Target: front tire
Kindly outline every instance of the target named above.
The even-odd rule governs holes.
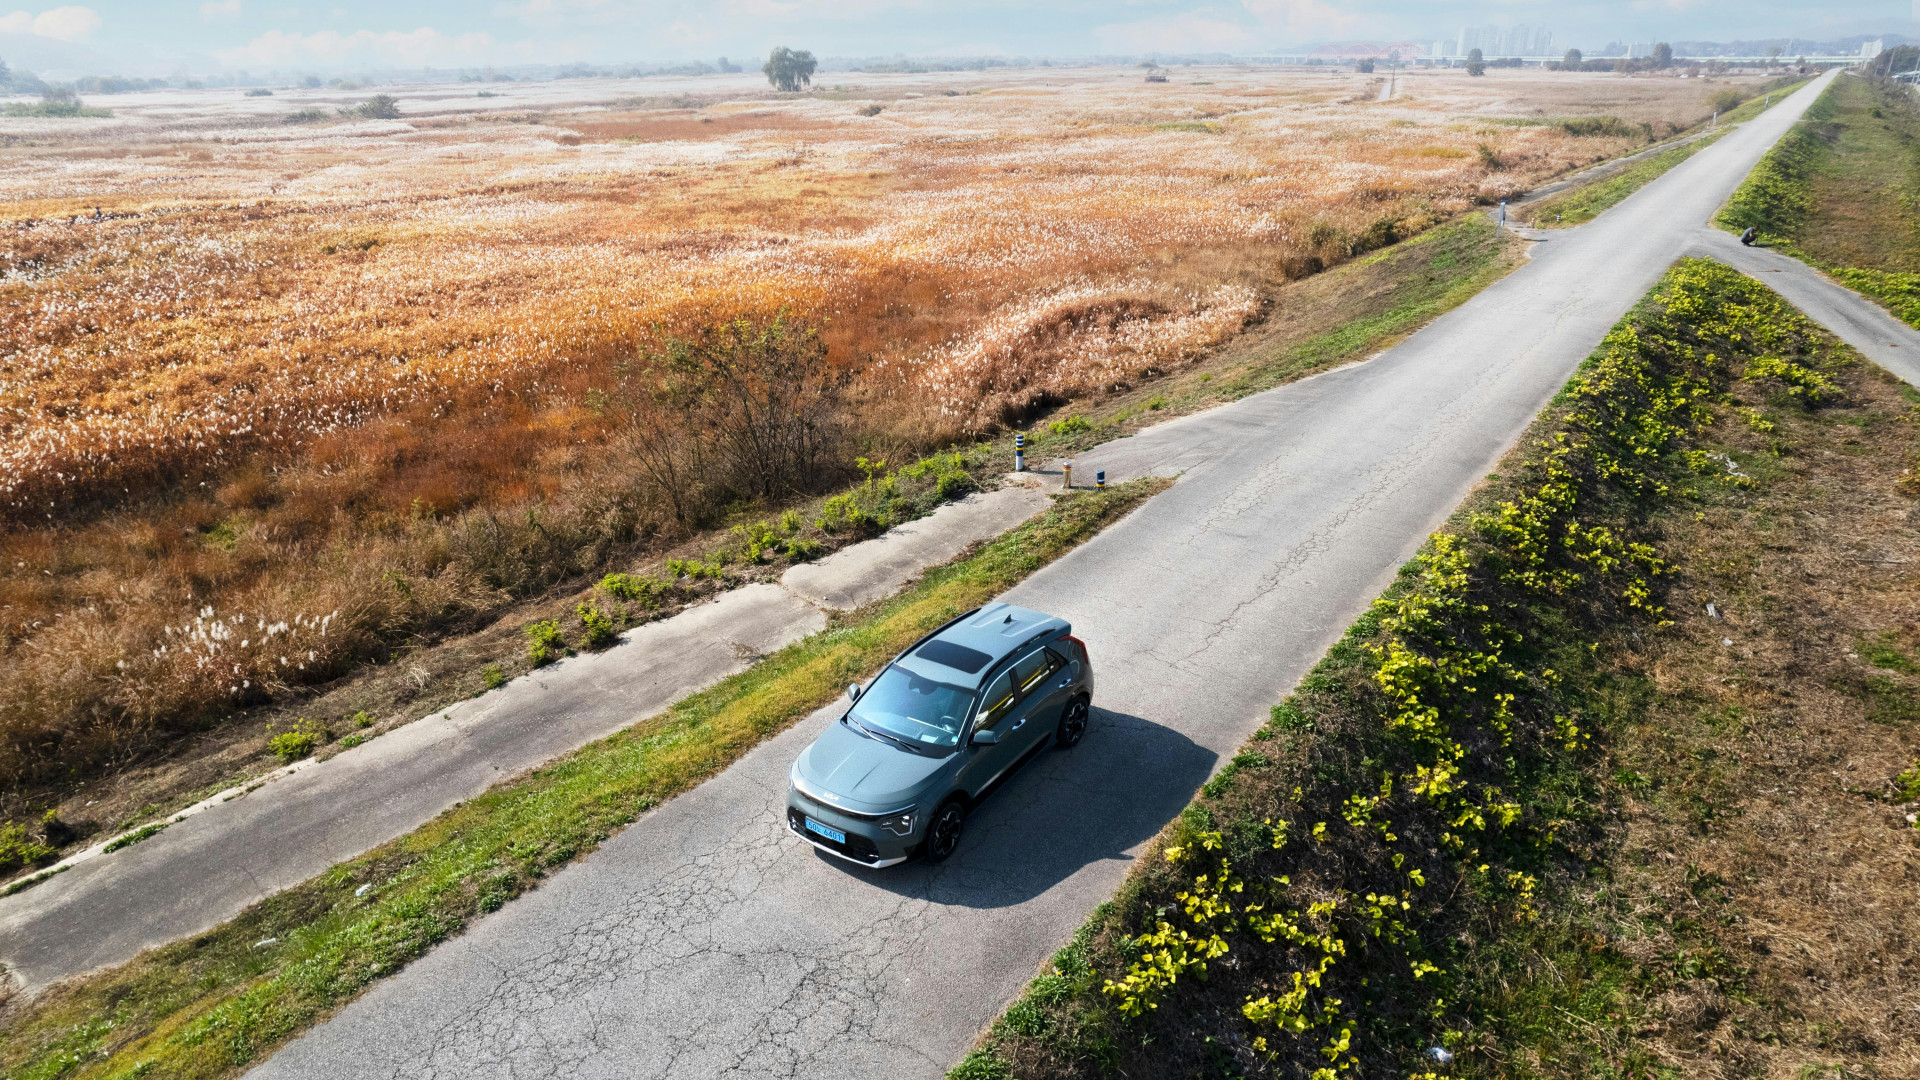
[[[1055,733],[1055,742],[1062,748],[1071,748],[1081,741],[1087,729],[1089,717],[1089,704],[1085,698],[1075,698],[1063,712]]]
[[[964,805],[956,799],[945,803],[938,809],[929,825],[924,851],[925,862],[934,864],[941,863],[951,856],[958,845],[963,830],[966,813]]]

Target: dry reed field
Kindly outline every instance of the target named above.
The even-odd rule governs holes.
[[[1384,103],[1381,77],[1184,68],[1167,84],[1145,84],[1136,70],[1027,70],[944,76],[824,75],[812,94],[776,96],[746,77],[468,86],[398,89],[400,120],[349,119],[336,113],[372,93],[183,91],[113,97],[111,119],[7,120],[0,128],[0,777],[15,791],[138,759],[242,706],[327,680],[410,639],[474,625],[512,600],[842,480],[859,454],[898,460],[1026,422],[1043,409],[1174,370],[1269,313],[1271,289],[1551,177],[1703,121],[1732,79],[1709,81],[1523,71],[1404,73]],[[1559,119],[1597,115],[1619,123],[1558,126]]]

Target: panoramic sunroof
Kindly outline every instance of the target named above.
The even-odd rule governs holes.
[[[917,650],[917,654],[933,662],[970,674],[976,673],[990,662],[991,658],[988,654],[944,640],[933,640]]]

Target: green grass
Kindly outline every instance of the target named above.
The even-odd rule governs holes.
[[[1840,267],[1831,269],[1832,274],[1845,285],[1878,301],[1897,317],[1911,326],[1920,329],[1920,273],[1871,270]]]
[[[1157,123],[1151,126],[1157,131],[1177,132],[1197,134],[1219,134],[1222,129],[1221,125],[1213,122],[1193,121],[1174,121]]]
[[[118,837],[104,845],[102,849],[102,853],[111,853],[140,843],[166,829],[170,823],[164,822],[157,822],[145,825],[131,832]]]
[[[951,1077],[1020,1077],[1308,1075],[1422,1075],[1431,1045],[1454,1046],[1472,1075],[1512,1075],[1501,1063],[1558,1046],[1578,1025],[1617,1021],[1626,987],[1650,996],[1715,964],[1705,953],[1652,972],[1615,951],[1595,953],[1577,986],[1513,969],[1504,941],[1520,936],[1530,948],[1584,947],[1567,882],[1591,863],[1609,820],[1607,756],[1591,748],[1655,695],[1644,673],[1608,663],[1611,646],[1667,626],[1659,600],[1672,571],[1647,544],[1691,499],[1746,490],[1693,442],[1712,418],[1707,400],[1782,397],[1795,372],[1743,375],[1745,357],[1764,353],[1814,367],[1839,367],[1851,358],[1754,281],[1697,259],[1681,264],[1590,360],[1499,473],[1430,544],[1146,852],[1112,902],[1097,911]],[[1459,770],[1440,787],[1416,779],[1443,765]]]
[[[641,813],[723,769],[751,747],[832,700],[925,632],[994,596],[1083,541],[1167,484],[1145,478],[1104,490],[1072,492],[1045,515],[985,545],[974,554],[926,574],[916,586],[847,623],[784,648],[753,667],[677,704],[660,717],[588,746],[449,811],[414,832],[257,905],[225,925],[109,971],[74,981],[7,1015],[0,1029],[0,1074],[14,1080],[78,1077],[165,1076],[176,1080],[229,1076],[262,1059],[282,1042],[487,912],[536,886],[547,873],[586,854]]]
[[[1732,232],[1756,227],[1763,243],[1780,248],[1832,274],[1844,284],[1876,300],[1908,324],[1920,328],[1920,180],[1920,107],[1911,90],[1855,77],[1841,77],[1824,92],[1803,123],[1769,153],[1720,214],[1717,222]]]
[[[1424,258],[1426,274],[1409,275],[1386,309],[1359,316],[1334,329],[1292,345],[1258,362],[1231,384],[1237,394],[1256,392],[1367,355],[1388,345],[1466,301],[1506,273],[1494,226],[1478,214],[1437,228],[1355,262],[1360,267],[1381,266],[1391,274],[1397,265]]]
[[[4,116],[11,118],[107,118],[113,115],[109,109],[54,102],[11,103],[4,106]]]
[[[1569,227],[1587,223],[1718,140],[1722,134],[1715,134],[1646,158],[1603,178],[1542,201],[1529,209],[1531,224],[1544,228]]]

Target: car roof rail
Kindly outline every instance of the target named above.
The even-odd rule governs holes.
[[[1024,650],[1036,645],[1056,639],[1071,632],[1071,624],[1063,627],[1054,627],[1040,631],[1007,651],[987,667],[980,680],[983,684],[1012,666],[1013,662],[1022,655]]]
[[[894,662],[910,654],[928,641],[936,637],[950,627],[975,614],[982,609],[977,606],[949,620],[925,635],[903,650],[894,657]]]

